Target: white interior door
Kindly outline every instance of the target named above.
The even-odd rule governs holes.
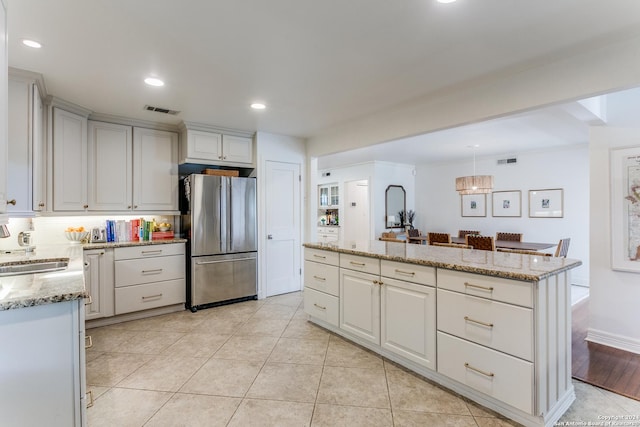
[[[342,241],[366,241],[370,239],[370,222],[369,189],[368,180],[359,180],[357,181],[350,181],[345,183],[344,210],[342,221]]]
[[[264,258],[266,271],[266,297],[301,290],[300,261],[301,244],[300,171],[300,164],[270,161],[266,161],[265,203],[267,240]]]

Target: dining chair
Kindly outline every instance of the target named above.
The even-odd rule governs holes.
[[[446,233],[441,233],[429,232],[428,235],[428,242],[431,246],[434,243],[451,243],[451,239],[450,234]]]
[[[432,243],[433,246],[448,247],[464,249],[473,249],[473,247],[465,244],[449,243],[445,243],[436,242]]]
[[[419,229],[410,229],[407,231],[408,243],[420,244],[423,243],[419,240],[411,240],[408,238],[415,237],[419,237],[422,235]]]
[[[496,251],[494,236],[482,236],[474,235],[468,234],[470,235],[465,236],[465,244],[472,246],[475,250]]]
[[[496,248],[496,251],[499,252],[513,253],[520,254],[534,255],[541,256],[551,256],[554,254],[527,250],[512,249],[502,248]]]
[[[395,242],[399,242],[404,243],[408,242],[406,240],[398,239],[398,235],[394,232],[383,232],[380,238],[378,239],[382,241]]]
[[[458,237],[461,238],[465,238],[467,234],[468,235],[470,234],[475,235],[480,235],[481,233],[480,231],[476,230],[459,230],[458,233]]]
[[[521,242],[522,240],[522,233],[497,232],[496,235],[496,240],[511,241],[516,241]]]
[[[560,239],[556,251],[554,255],[554,257],[561,257],[566,258],[568,251],[570,242],[570,238],[566,238],[564,239]]]

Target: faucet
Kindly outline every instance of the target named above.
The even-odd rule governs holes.
[[[0,238],[6,238],[10,237],[10,233],[8,227],[5,225],[0,225]]]

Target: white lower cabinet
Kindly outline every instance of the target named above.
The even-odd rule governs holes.
[[[379,275],[354,271],[346,269],[340,269],[340,329],[350,333],[374,344],[380,345],[380,279]]]
[[[0,311],[0,341],[11,345],[4,345],[0,355],[0,411],[2,415],[2,425],[11,426],[29,426],[80,427],[86,425],[85,394],[86,390],[85,363],[84,300],[79,299],[43,305]]]
[[[148,246],[138,246],[114,249],[115,267],[115,315],[165,306],[184,303],[186,299],[184,243]]]
[[[532,363],[438,331],[438,352],[441,356],[438,360],[438,371],[443,374],[465,385],[508,404],[527,413],[533,413],[534,368]]]
[[[90,302],[85,306],[86,314],[86,320],[91,320],[114,315],[114,249],[93,249],[83,251],[84,265],[84,272],[85,288],[90,296]]]
[[[336,327],[339,327],[339,306],[338,297],[314,290],[314,289],[307,287],[304,290],[304,306],[305,312],[311,316],[326,322]]]
[[[381,289],[381,346],[413,362],[431,369],[436,369],[436,295],[435,288],[383,277]]]

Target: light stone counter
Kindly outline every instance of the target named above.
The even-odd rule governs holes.
[[[475,250],[381,241],[358,241],[356,242],[304,243],[304,247],[348,254],[358,255],[394,261],[417,264],[441,268],[524,281],[536,282],[561,272],[575,268],[582,264],[580,260],[543,256]]]
[[[184,243],[187,239],[168,239],[162,240],[111,243],[75,244],[38,245],[33,253],[18,252],[0,253],[0,266],[24,264],[55,260],[62,258],[68,259],[68,267],[64,270],[52,272],[17,275],[0,277],[0,311],[41,305],[84,298],[88,296],[84,283],[84,275],[83,250],[135,246],[155,245],[177,243]]]

